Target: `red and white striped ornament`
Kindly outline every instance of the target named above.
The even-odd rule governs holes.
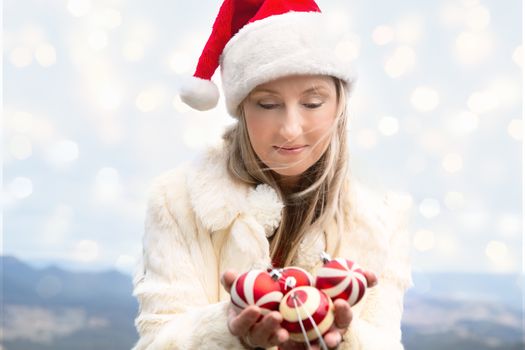
[[[367,279],[359,265],[349,260],[342,258],[337,258],[330,260],[325,260],[325,264],[317,270],[315,286],[330,296],[332,300],[341,299],[346,300],[352,306],[358,303],[364,295],[367,288]]]
[[[261,313],[265,315],[274,310],[278,310],[279,304],[283,297],[279,283],[273,279],[269,273],[263,270],[251,270],[238,276],[232,285],[230,293],[232,303],[239,308],[243,309],[251,305],[258,305],[261,309]]]
[[[296,342],[310,342],[319,339],[322,341],[322,336],[327,333],[334,321],[334,309],[332,301],[328,295],[312,286],[302,286],[293,289],[286,294],[280,303],[279,310],[283,318],[281,326],[287,330],[290,335],[290,339]]]
[[[281,289],[282,293],[285,294],[294,288],[302,286],[314,286],[315,281],[311,274],[305,270],[299,267],[292,266],[278,269],[271,270],[270,274],[279,282]]]

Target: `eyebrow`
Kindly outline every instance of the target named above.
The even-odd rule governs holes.
[[[317,86],[313,86],[305,90],[301,93],[302,95],[313,92],[316,92],[320,90],[327,90],[329,89],[325,86],[323,85],[315,85]],[[257,88],[255,89],[254,89],[253,93],[266,92],[274,94],[279,94],[278,92],[270,89],[264,88]]]

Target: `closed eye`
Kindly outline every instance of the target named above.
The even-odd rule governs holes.
[[[264,109],[270,110],[275,109],[279,107],[279,104],[266,104],[258,103],[258,106]]]
[[[308,104],[303,104],[306,108],[311,109],[315,109],[320,107],[324,104],[322,103],[306,103]]]

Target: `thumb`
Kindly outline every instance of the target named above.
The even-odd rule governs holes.
[[[236,274],[233,270],[228,270],[224,272],[221,277],[221,283],[226,291],[229,293],[232,285],[235,280],[237,276],[237,272]]]

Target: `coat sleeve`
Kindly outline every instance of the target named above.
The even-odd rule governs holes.
[[[389,236],[388,243],[388,254],[384,269],[378,277],[378,284],[367,291],[367,302],[357,317],[352,320],[349,330],[346,335],[342,348],[346,350],[404,350],[401,340],[401,324],[404,293],[413,285],[411,276],[410,257],[410,250],[411,242],[407,227],[408,210],[399,210],[399,199],[387,198],[385,207],[386,211],[380,220]]]
[[[201,265],[203,252],[197,243],[195,225],[187,199],[183,198],[185,190],[174,192],[173,187],[182,187],[161,178],[154,182],[148,204],[143,242],[143,258],[134,280],[134,294],[139,302],[139,312],[135,322],[140,337],[134,348],[136,350],[185,349],[244,349],[237,338],[230,333],[227,326],[227,314],[228,302],[210,303],[206,289],[207,283],[199,272],[207,267]],[[170,191],[169,202],[166,192]]]

